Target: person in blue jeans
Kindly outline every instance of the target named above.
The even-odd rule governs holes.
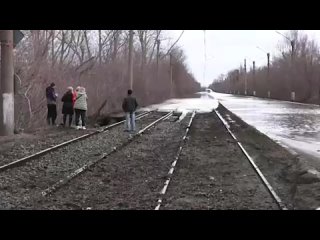
[[[138,104],[135,97],[132,96],[132,91],[130,88],[127,92],[127,94],[128,94],[126,98],[125,97],[122,104],[122,108],[125,113],[126,117],[126,121],[125,124],[126,128],[125,131],[134,132],[136,131],[135,122],[135,112],[138,106]]]

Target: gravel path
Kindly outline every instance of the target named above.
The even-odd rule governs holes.
[[[179,146],[190,116],[180,122],[176,122],[176,117],[172,117],[157,124],[155,128],[148,131],[136,140],[119,151],[100,162],[91,169],[69,183],[69,184],[41,202],[42,209],[148,209],[154,209],[157,203],[159,193],[167,176],[168,171]]]
[[[102,160],[55,192],[51,195],[43,197],[41,192],[73,172],[84,164],[101,158],[102,154],[111,151],[114,147],[128,140],[128,133],[123,132],[123,124],[108,131],[64,147],[30,162],[23,166],[8,170],[0,173],[0,209],[154,209],[160,196],[159,194],[164,185],[168,172],[180,145],[191,116],[189,113],[180,123],[176,121],[179,116],[173,116],[160,122],[142,135],[138,137],[125,147]],[[162,204],[160,210],[186,209],[278,209],[278,207],[236,143],[228,133],[214,112],[204,114],[196,114],[184,146]],[[224,108],[220,106],[217,111],[226,119],[234,132],[278,194],[290,209],[314,207],[319,203],[317,183],[312,183],[314,193],[301,188],[302,184],[306,185],[305,180],[299,185],[299,181],[304,180],[298,176],[302,170],[297,162],[296,158],[283,148],[241,120]],[[138,128],[141,129],[167,113],[153,113],[137,122]],[[61,136],[66,132],[62,131]]]
[[[24,133],[12,136],[1,137],[0,142],[0,166],[14,161],[23,157],[31,155],[45,149],[56,145],[80,136],[90,133],[94,132],[98,129],[88,126],[87,125],[87,130],[77,130],[73,128],[58,126],[60,127],[53,126],[37,129],[29,133]],[[138,113],[139,115],[143,113]]]
[[[80,130],[76,130],[71,128],[53,127],[43,129],[33,132],[34,133],[15,135],[13,139],[13,137],[5,137],[1,139],[0,146],[0,164],[3,165],[14,161],[23,157],[28,156],[40,151],[58,144],[64,142],[91,132],[95,131],[97,129],[87,129],[86,131]]]
[[[33,203],[40,197],[41,191],[66,176],[92,159],[98,158],[103,153],[110,151],[115,146],[127,140],[128,134],[123,132],[123,125],[113,128],[103,133],[96,135],[84,140],[66,146],[32,161],[23,166],[12,169],[9,169],[0,173],[0,209],[13,209],[38,208],[38,206]],[[146,126],[164,114],[165,113],[152,113],[137,122],[137,127],[142,128]]]
[[[183,149],[180,158],[177,163],[175,172],[165,195],[162,206],[159,210],[186,209],[212,210],[221,209],[279,209],[239,148],[236,143],[228,133],[215,113],[209,113],[207,114],[197,114],[193,121],[189,135],[189,139]]]

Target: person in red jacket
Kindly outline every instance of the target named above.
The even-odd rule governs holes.
[[[73,90],[73,106],[74,106],[77,96],[77,92],[79,91],[80,87],[78,86],[74,92]]]

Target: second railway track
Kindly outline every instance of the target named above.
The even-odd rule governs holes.
[[[216,109],[212,113],[208,113],[206,117],[200,115],[192,121],[193,117],[182,140],[186,138],[189,130],[191,130],[189,141],[185,145],[183,140],[169,169],[168,176],[165,180],[164,185],[159,194],[159,198],[155,210],[194,209],[272,209],[288,210],[286,206],[247,151],[231,130],[227,123]],[[197,141],[201,140],[203,146],[198,146]],[[227,131],[223,130],[224,127]]]

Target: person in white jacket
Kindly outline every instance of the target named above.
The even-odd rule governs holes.
[[[84,87],[80,87],[77,93],[77,96],[75,102],[74,107],[76,118],[76,129],[86,129],[85,125],[85,121],[87,108],[87,100],[88,98]],[[79,120],[81,117],[82,126],[79,126]]]

